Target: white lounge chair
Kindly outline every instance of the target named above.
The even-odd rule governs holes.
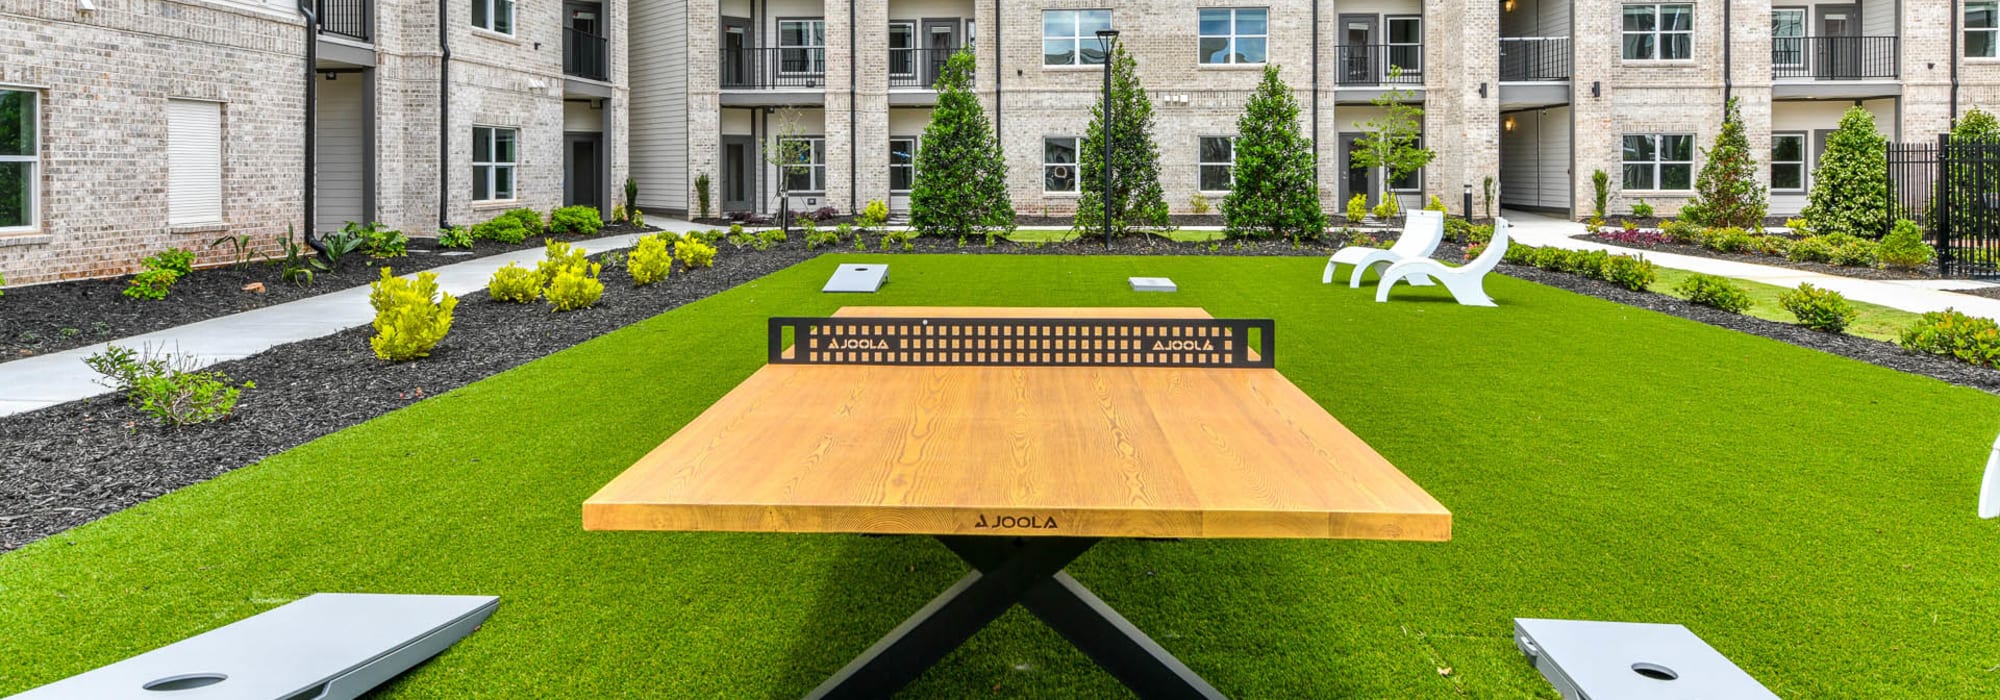
[[[1381,275],[1376,295],[1376,302],[1387,302],[1392,286],[1402,280],[1434,279],[1442,284],[1461,305],[1490,306],[1496,305],[1483,289],[1483,277],[1500,263],[1509,244],[1507,221],[1503,218],[1495,220],[1493,237],[1478,257],[1462,266],[1454,267],[1429,259],[1407,260],[1390,265]]]
[[[1374,265],[1389,265],[1403,260],[1427,258],[1434,253],[1444,236],[1444,213],[1433,210],[1416,210],[1407,213],[1404,228],[1397,241],[1388,249],[1359,246],[1344,247],[1331,256],[1323,272],[1322,284],[1331,283],[1338,265],[1345,264],[1353,266],[1349,287],[1358,289],[1364,272]],[[1430,285],[1428,280],[1412,279],[1411,285]]]

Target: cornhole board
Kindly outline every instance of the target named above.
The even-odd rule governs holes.
[[[887,278],[887,264],[853,264],[840,264],[822,289],[823,293],[872,293],[878,291]]]
[[[112,664],[13,696],[13,700],[93,699],[174,700],[349,700],[430,658],[471,633],[497,609],[497,596],[354,594],[319,593],[266,612]]]
[[[1160,277],[1131,277],[1127,280],[1134,292],[1177,292],[1177,286],[1170,278]]]
[[[1566,700],[1690,700],[1694,699],[1779,700],[1776,696],[1681,624],[1663,624],[1516,618],[1516,645]]]

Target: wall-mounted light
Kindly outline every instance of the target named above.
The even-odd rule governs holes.
[[[84,13],[89,13],[94,11],[97,9],[93,0],[78,0],[78,11]]]
[[[1478,92],[1479,96],[1483,98],[1487,97],[1488,92],[1487,83],[1483,82],[1479,86]]]
[[[1511,12],[1515,10],[1517,5],[1516,0],[1505,0],[1503,4],[1504,11]]]
[[[1513,132],[1516,128],[1516,121],[1513,115],[1507,115],[1503,121],[1503,129],[1507,132]]]
[[[1593,81],[1591,92],[1591,97],[1601,97],[1601,83],[1597,81]]]

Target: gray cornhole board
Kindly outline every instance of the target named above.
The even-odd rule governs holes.
[[[1778,700],[1776,696],[1682,625],[1517,618],[1514,624],[1516,645],[1566,700]],[[1671,681],[1659,678],[1661,668],[1674,677]],[[1646,667],[1654,676],[1639,672]]]
[[[12,700],[94,699],[201,700],[350,700],[444,650],[474,630],[497,609],[498,597],[320,593],[205,633],[14,696]],[[149,690],[147,685],[168,682],[167,686]],[[199,686],[219,675],[224,679]]]
[[[877,291],[886,280],[887,274],[887,264],[840,264],[821,291],[828,293],[872,293]]]
[[[1129,277],[1128,281],[1133,291],[1138,292],[1177,292],[1177,286],[1171,279],[1162,277]]]

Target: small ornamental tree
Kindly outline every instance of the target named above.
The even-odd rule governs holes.
[[[1812,175],[1813,186],[1802,214],[1816,234],[1843,233],[1873,238],[1882,237],[1890,219],[1889,183],[1886,156],[1886,139],[1877,131],[1872,113],[1860,107],[1852,107],[1844,114],[1837,129],[1828,137],[1826,149]]]
[[[1262,79],[1238,121],[1231,189],[1223,204],[1227,236],[1233,238],[1277,238],[1317,236],[1326,227],[1327,217],[1320,207],[1311,146],[1302,133],[1299,122],[1299,105],[1290,87],[1280,79],[1278,65],[1266,65]]]
[[[1381,172],[1383,183],[1391,183],[1424,167],[1435,157],[1435,153],[1418,145],[1422,134],[1424,109],[1411,103],[1416,93],[1395,87],[1380,94],[1371,102],[1382,111],[1377,118],[1359,124],[1362,132],[1355,142],[1355,151],[1352,157],[1354,165]],[[1390,66],[1390,83],[1399,83],[1403,70],[1401,66]],[[1393,193],[1385,191],[1383,197],[1392,197]]]
[[[1169,213],[1159,178],[1158,149],[1151,137],[1154,120],[1152,104],[1136,75],[1136,61],[1118,44],[1110,55],[1112,119],[1109,130],[1111,147],[1110,218],[1113,235],[1128,235],[1141,226],[1169,228]],[[1080,191],[1072,229],[1081,236],[1101,235],[1104,229],[1105,191],[1104,156],[1106,130],[1102,102],[1092,107],[1092,119],[1081,142],[1077,159]]]
[[[1757,166],[1745,134],[1736,98],[1731,98],[1725,105],[1724,118],[1713,148],[1704,150],[1705,162],[1697,178],[1695,198],[1680,211],[1680,218],[1706,227],[1756,229],[1761,227],[1767,208],[1764,188],[1756,182]]]
[[[1931,194],[1923,220],[1933,232],[1949,227],[1951,231],[1962,233],[1978,230],[1990,215],[1980,207],[1967,207],[1969,203],[1980,202],[1981,193],[2000,187],[2000,168],[1988,162],[1981,149],[1964,148],[1968,153],[1945,172],[1944,177]],[[1962,117],[1950,132],[1948,143],[1953,147],[1986,145],[2000,147],[2000,121],[1991,114],[1975,107]],[[1948,193],[1952,203],[1950,221],[1940,221],[1939,200]]]
[[[937,99],[917,157],[915,180],[910,198],[910,225],[920,234],[953,237],[1011,232],[1014,227],[1014,215],[1006,183],[1007,166],[991,125],[970,85],[976,64],[970,48],[955,53],[946,63],[936,84]]]

